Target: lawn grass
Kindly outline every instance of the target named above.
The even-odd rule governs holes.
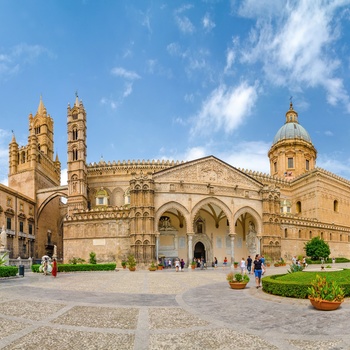
[[[267,276],[262,279],[263,290],[268,293],[282,296],[298,298],[308,298],[307,288],[311,286],[311,282],[315,279],[317,275],[325,276],[329,281],[336,281],[340,286],[344,288],[345,294],[346,297],[350,297],[350,269],[345,269],[341,271],[317,272],[301,272],[289,273],[281,275],[277,275]]]

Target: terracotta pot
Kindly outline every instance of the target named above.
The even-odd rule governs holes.
[[[326,311],[336,310],[341,305],[342,301],[334,301],[320,300],[320,301],[309,298],[309,299],[311,303],[316,309]]]
[[[246,287],[247,283],[248,282],[229,282],[229,284],[232,290],[233,289],[244,289]]]
[[[126,270],[126,266],[122,266],[124,270],[125,268]]]
[[[136,269],[136,267],[129,267],[129,271],[135,271]]]
[[[194,269],[195,269],[196,266],[195,265],[191,265],[191,268]]]
[[[234,264],[234,268],[238,268],[238,264]]]
[[[163,266],[158,266],[158,270],[163,270]]]

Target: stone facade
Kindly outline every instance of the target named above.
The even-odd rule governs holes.
[[[37,259],[56,245],[58,258],[66,262],[74,257],[88,260],[90,252],[95,252],[98,261],[114,261],[119,262],[133,252],[139,264],[147,264],[159,258],[182,258],[188,262],[195,258],[204,257],[208,264],[212,263],[215,256],[221,263],[225,257],[232,262],[260,252],[275,260],[282,258],[290,260],[293,255],[303,254],[304,243],[313,237],[320,236],[328,242],[333,256],[349,256],[350,232],[349,206],[350,200],[350,182],[316,166],[317,152],[307,132],[298,122],[298,115],[291,104],[286,114],[286,122],[277,133],[269,152],[270,166],[270,175],[234,167],[213,156],[186,162],[154,161],[101,161],[87,165],[86,112],[83,103],[76,98],[74,105],[67,108],[67,166],[68,186],[59,186],[60,164],[57,157],[53,162],[53,125],[41,100],[35,117],[30,116],[29,145],[19,148],[14,139],[10,145],[10,163],[9,188],[0,187],[0,198],[7,198],[6,191],[23,193],[22,202],[34,208],[33,222],[37,225],[32,237],[35,242],[34,254]],[[12,255],[22,254],[18,243],[12,243]],[[5,201],[0,201],[1,209],[0,219],[9,208]],[[16,231],[12,242],[18,241]],[[66,204],[62,203],[61,197],[66,197]],[[13,213],[18,218],[20,213]]]

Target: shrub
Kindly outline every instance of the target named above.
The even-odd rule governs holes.
[[[0,277],[9,277],[16,276],[18,272],[18,267],[16,266],[0,266]]]
[[[85,260],[81,258],[78,258],[74,257],[68,261],[70,262],[68,263],[73,264],[81,264],[85,263]]]
[[[96,261],[96,253],[92,252],[90,252],[90,258],[89,260],[90,264],[94,264],[98,263]]]
[[[289,273],[293,273],[301,271],[303,271],[304,267],[300,265],[295,264],[291,264],[290,267],[290,269],[286,271]]]
[[[106,263],[104,264],[58,264],[58,272],[66,272],[85,271],[108,271],[115,270],[116,266],[116,263]],[[34,264],[36,265],[32,265],[32,271],[35,272],[40,272],[39,269],[40,265],[38,264]]]
[[[7,260],[6,257],[8,254],[8,252],[3,253],[0,257],[0,266],[1,266],[5,264]]]

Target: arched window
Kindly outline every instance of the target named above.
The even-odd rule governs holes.
[[[108,193],[102,186],[96,193],[96,205],[99,206],[103,205],[104,206],[108,205],[108,200],[109,198]]]
[[[296,204],[296,213],[301,213],[301,203],[299,200]]]
[[[312,231],[309,231],[309,239],[312,239]]]
[[[298,237],[300,240],[301,236],[301,230],[299,230],[298,233]]]
[[[329,236],[329,241],[333,240],[332,239],[332,233],[330,233]]]
[[[338,201],[336,200],[334,200],[333,206],[334,212],[338,212]]]
[[[324,239],[324,234],[325,233],[321,232],[321,239]]]
[[[74,139],[74,141],[78,139],[78,130],[75,126],[72,131],[73,141]]]
[[[75,147],[72,152],[73,156],[73,161],[79,160],[78,159],[78,151]]]
[[[284,231],[284,238],[288,238],[288,234],[287,227]]]
[[[128,188],[124,193],[124,203],[125,205],[129,205],[130,203],[130,188]]]

